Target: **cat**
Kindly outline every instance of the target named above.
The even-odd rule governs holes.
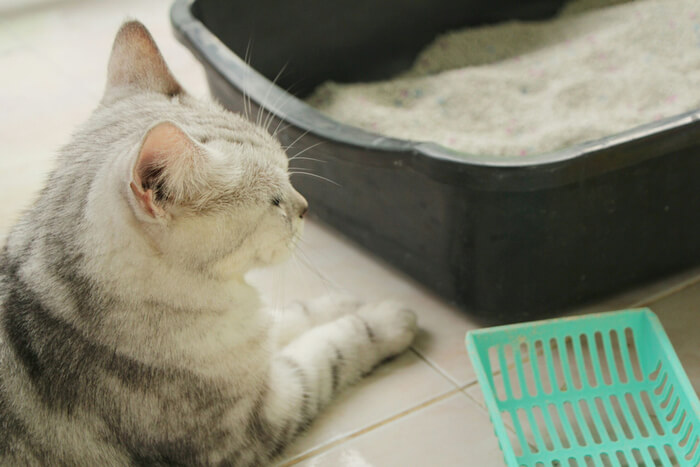
[[[366,304],[344,295],[330,295],[290,305],[277,319],[262,306],[257,291],[243,279],[246,271],[286,260],[301,232],[308,202],[290,185],[286,156],[278,141],[262,128],[212,102],[193,98],[176,82],[148,30],[138,21],[127,21],[117,33],[109,60],[107,84],[101,103],[63,149],[38,199],[11,231],[0,256],[0,465],[267,465],[278,457],[335,395],[383,361],[406,350],[417,332],[416,314],[393,300]]]

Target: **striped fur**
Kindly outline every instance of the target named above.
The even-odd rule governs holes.
[[[247,270],[285,260],[301,232],[306,202],[289,184],[286,157],[278,142],[264,130],[210,102],[193,99],[176,83],[146,29],[138,22],[128,22],[118,33],[110,62],[108,85],[100,105],[63,150],[40,196],[12,230],[0,255],[0,465],[265,465],[278,456],[336,394],[385,359],[406,350],[416,331],[415,314],[392,302],[364,305],[347,297],[331,296],[293,305],[276,321],[261,307],[257,292],[242,279]]]

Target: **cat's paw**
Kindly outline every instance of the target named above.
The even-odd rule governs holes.
[[[395,301],[389,300],[365,305],[359,309],[357,313],[365,322],[369,328],[370,339],[381,348],[384,358],[401,353],[409,347],[416,335],[418,330],[416,314],[404,305]]]

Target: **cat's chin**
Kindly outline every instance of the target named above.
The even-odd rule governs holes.
[[[261,268],[274,266],[285,262],[291,258],[294,251],[294,246],[283,246],[270,251],[268,255],[262,256],[258,256],[256,259],[256,263],[255,268]]]
[[[296,227],[294,234],[284,243],[280,243],[273,247],[267,248],[263,254],[259,252],[255,259],[255,264],[252,268],[263,268],[278,265],[287,261],[291,258],[296,250],[298,243],[303,231],[303,222],[300,222]]]

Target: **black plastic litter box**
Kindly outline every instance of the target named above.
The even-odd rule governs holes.
[[[170,11],[176,35],[204,64],[213,95],[231,110],[245,112],[244,94],[251,100],[248,112],[254,119],[261,105],[271,116],[269,129],[280,128],[278,136],[283,145],[295,144],[290,154],[305,150],[304,156],[291,164],[337,182],[340,187],[315,177],[293,177],[294,184],[307,197],[316,216],[474,315],[493,321],[521,321],[559,311],[699,263],[700,251],[700,109],[597,140],[542,155],[497,158],[459,153],[433,143],[418,143],[384,137],[331,120],[300,100],[323,81],[365,81],[387,78],[408,67],[420,49],[440,33],[451,29],[510,19],[538,19],[553,16],[564,1],[480,0],[257,0],[177,0]]]

